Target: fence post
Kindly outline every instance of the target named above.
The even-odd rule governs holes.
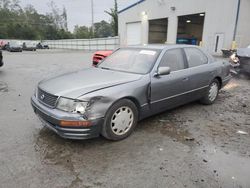
[[[107,50],[107,39],[105,39],[105,50]]]
[[[90,50],[90,39],[88,39],[89,45],[89,52]]]

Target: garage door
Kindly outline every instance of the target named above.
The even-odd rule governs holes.
[[[137,45],[141,44],[141,22],[137,22],[135,23],[128,23],[127,26],[127,45]]]

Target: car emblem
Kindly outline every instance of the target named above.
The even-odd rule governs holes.
[[[45,99],[45,95],[43,93],[40,97],[41,100],[44,100]]]

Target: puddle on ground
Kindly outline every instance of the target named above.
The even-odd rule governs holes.
[[[57,138],[57,135],[46,128],[44,128],[39,132],[39,136],[37,138],[35,148],[36,151],[39,152],[41,159],[44,164],[51,165],[58,165],[63,166],[67,169],[71,171],[75,170],[74,169],[71,159],[71,155],[70,151],[71,151],[67,146],[67,139],[64,144],[61,138]],[[51,140],[48,139],[49,136]],[[44,138],[48,137],[47,138],[47,139]],[[49,142],[52,141],[52,143]]]
[[[70,171],[75,178],[71,183],[72,184],[68,187],[74,187],[83,181],[79,178],[79,173],[75,171],[74,164],[72,160],[72,152],[69,146],[70,141],[59,138],[56,134],[46,128],[43,128],[39,133],[39,135],[37,135],[36,145],[35,146],[35,150],[39,155],[42,164],[48,165],[59,166],[64,167],[64,169]]]
[[[8,85],[4,82],[0,82],[0,92],[8,92]]]
[[[183,129],[184,128],[179,127],[173,123],[171,122],[164,122],[164,121],[162,122],[161,131],[160,129],[161,134],[166,135],[172,138],[174,142],[180,142],[186,145],[192,146],[195,142],[195,140],[194,138],[188,131]]]
[[[224,152],[220,150],[215,147],[206,147],[206,154],[201,156],[206,159],[208,167],[209,168],[216,173],[216,174],[218,178],[218,183],[223,187],[242,188],[249,187],[250,183],[249,175],[250,173],[250,158],[241,156],[238,154],[234,152]]]

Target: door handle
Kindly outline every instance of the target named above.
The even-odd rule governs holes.
[[[188,81],[190,79],[188,78],[183,78],[182,81]]]

